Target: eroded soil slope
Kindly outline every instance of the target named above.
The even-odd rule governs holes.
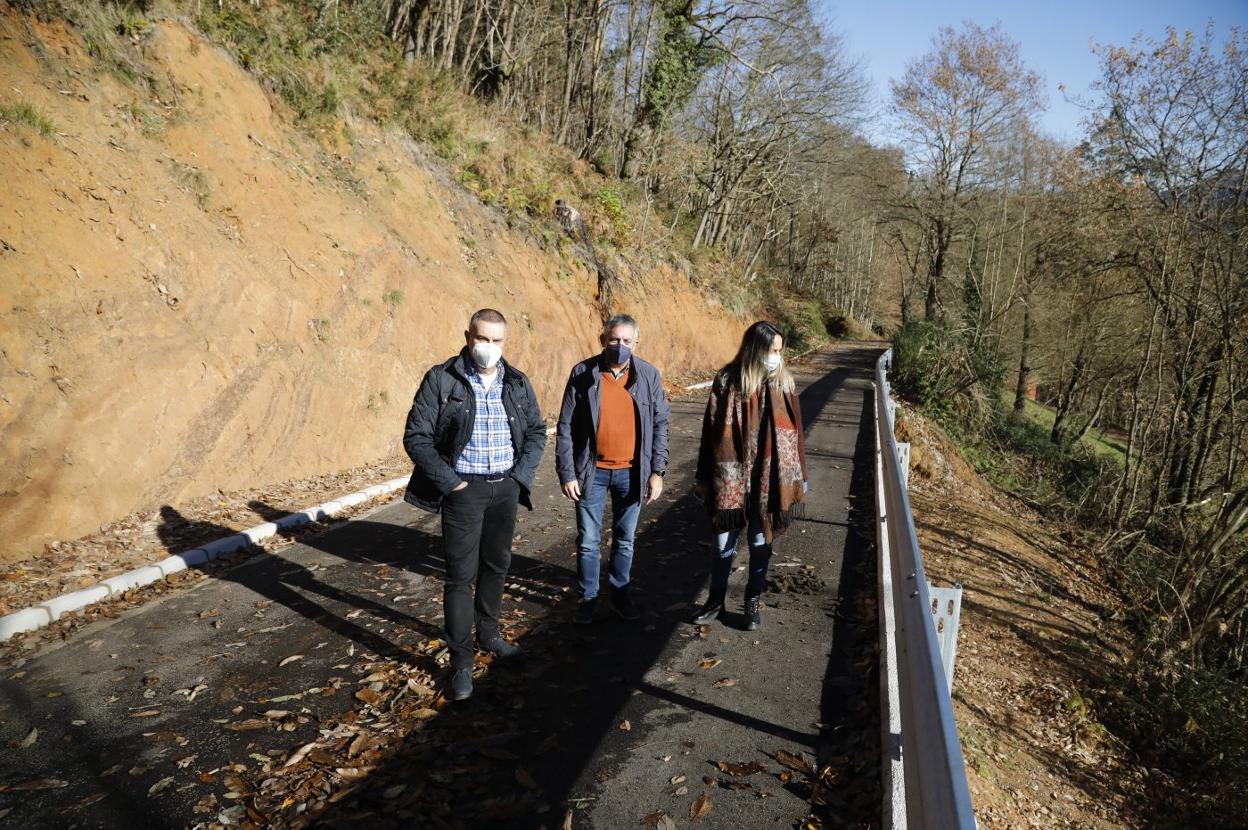
[[[544,217],[513,222],[454,183],[443,167],[405,136],[348,118],[350,140],[326,147],[299,131],[246,72],[190,28],[163,22],[143,42],[153,92],[99,71],[77,33],[0,10],[0,101],[32,105],[56,126],[50,137],[16,123],[0,126],[0,535],[0,562],[21,559],[54,540],[78,537],[122,516],[213,494],[329,473],[393,456],[409,401],[424,370],[457,349],[468,313],[479,306],[497,306],[512,319],[508,356],[534,378],[547,413],[552,411],[570,364],[596,348],[596,279],[576,257],[539,242],[554,222]],[[616,305],[643,321],[643,354],[672,373],[709,367],[729,357],[742,326],[667,264],[625,265],[623,294]]]

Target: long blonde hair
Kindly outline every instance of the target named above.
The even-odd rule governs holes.
[[[745,397],[755,395],[769,379],[778,391],[787,394],[795,391],[795,382],[785,362],[773,373],[769,372],[766,365],[766,358],[777,335],[784,339],[777,327],[766,321],[757,321],[745,331],[738,352],[732,361],[721,370],[722,381],[733,386]]]

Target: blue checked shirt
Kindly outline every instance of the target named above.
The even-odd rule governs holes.
[[[487,391],[475,367],[469,364],[468,377],[476,399],[475,421],[472,436],[457,460],[454,469],[458,474],[481,474],[504,473],[513,468],[515,454],[508,417],[502,402],[502,393],[505,369],[500,362],[496,379]]]

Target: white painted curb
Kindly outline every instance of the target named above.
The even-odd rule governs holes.
[[[338,499],[315,506],[216,540],[201,547],[171,556],[153,565],[143,566],[106,579],[91,587],[64,594],[19,611],[0,617],[0,643],[13,636],[47,626],[65,614],[78,611],[92,604],[135,588],[149,585],[174,573],[204,564],[230,552],[254,545],[277,534],[280,530],[298,527],[314,521],[336,515],[345,509],[404,488],[408,481],[408,477],[399,477],[346,495]]]

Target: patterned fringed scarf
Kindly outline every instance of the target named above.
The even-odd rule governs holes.
[[[745,527],[751,513],[761,519],[765,538],[770,543],[775,536],[783,533],[800,510],[803,497],[803,478],[801,418],[795,394],[781,394],[769,387],[745,400],[731,384],[726,384],[716,407],[716,432],[712,524],[718,533]]]

